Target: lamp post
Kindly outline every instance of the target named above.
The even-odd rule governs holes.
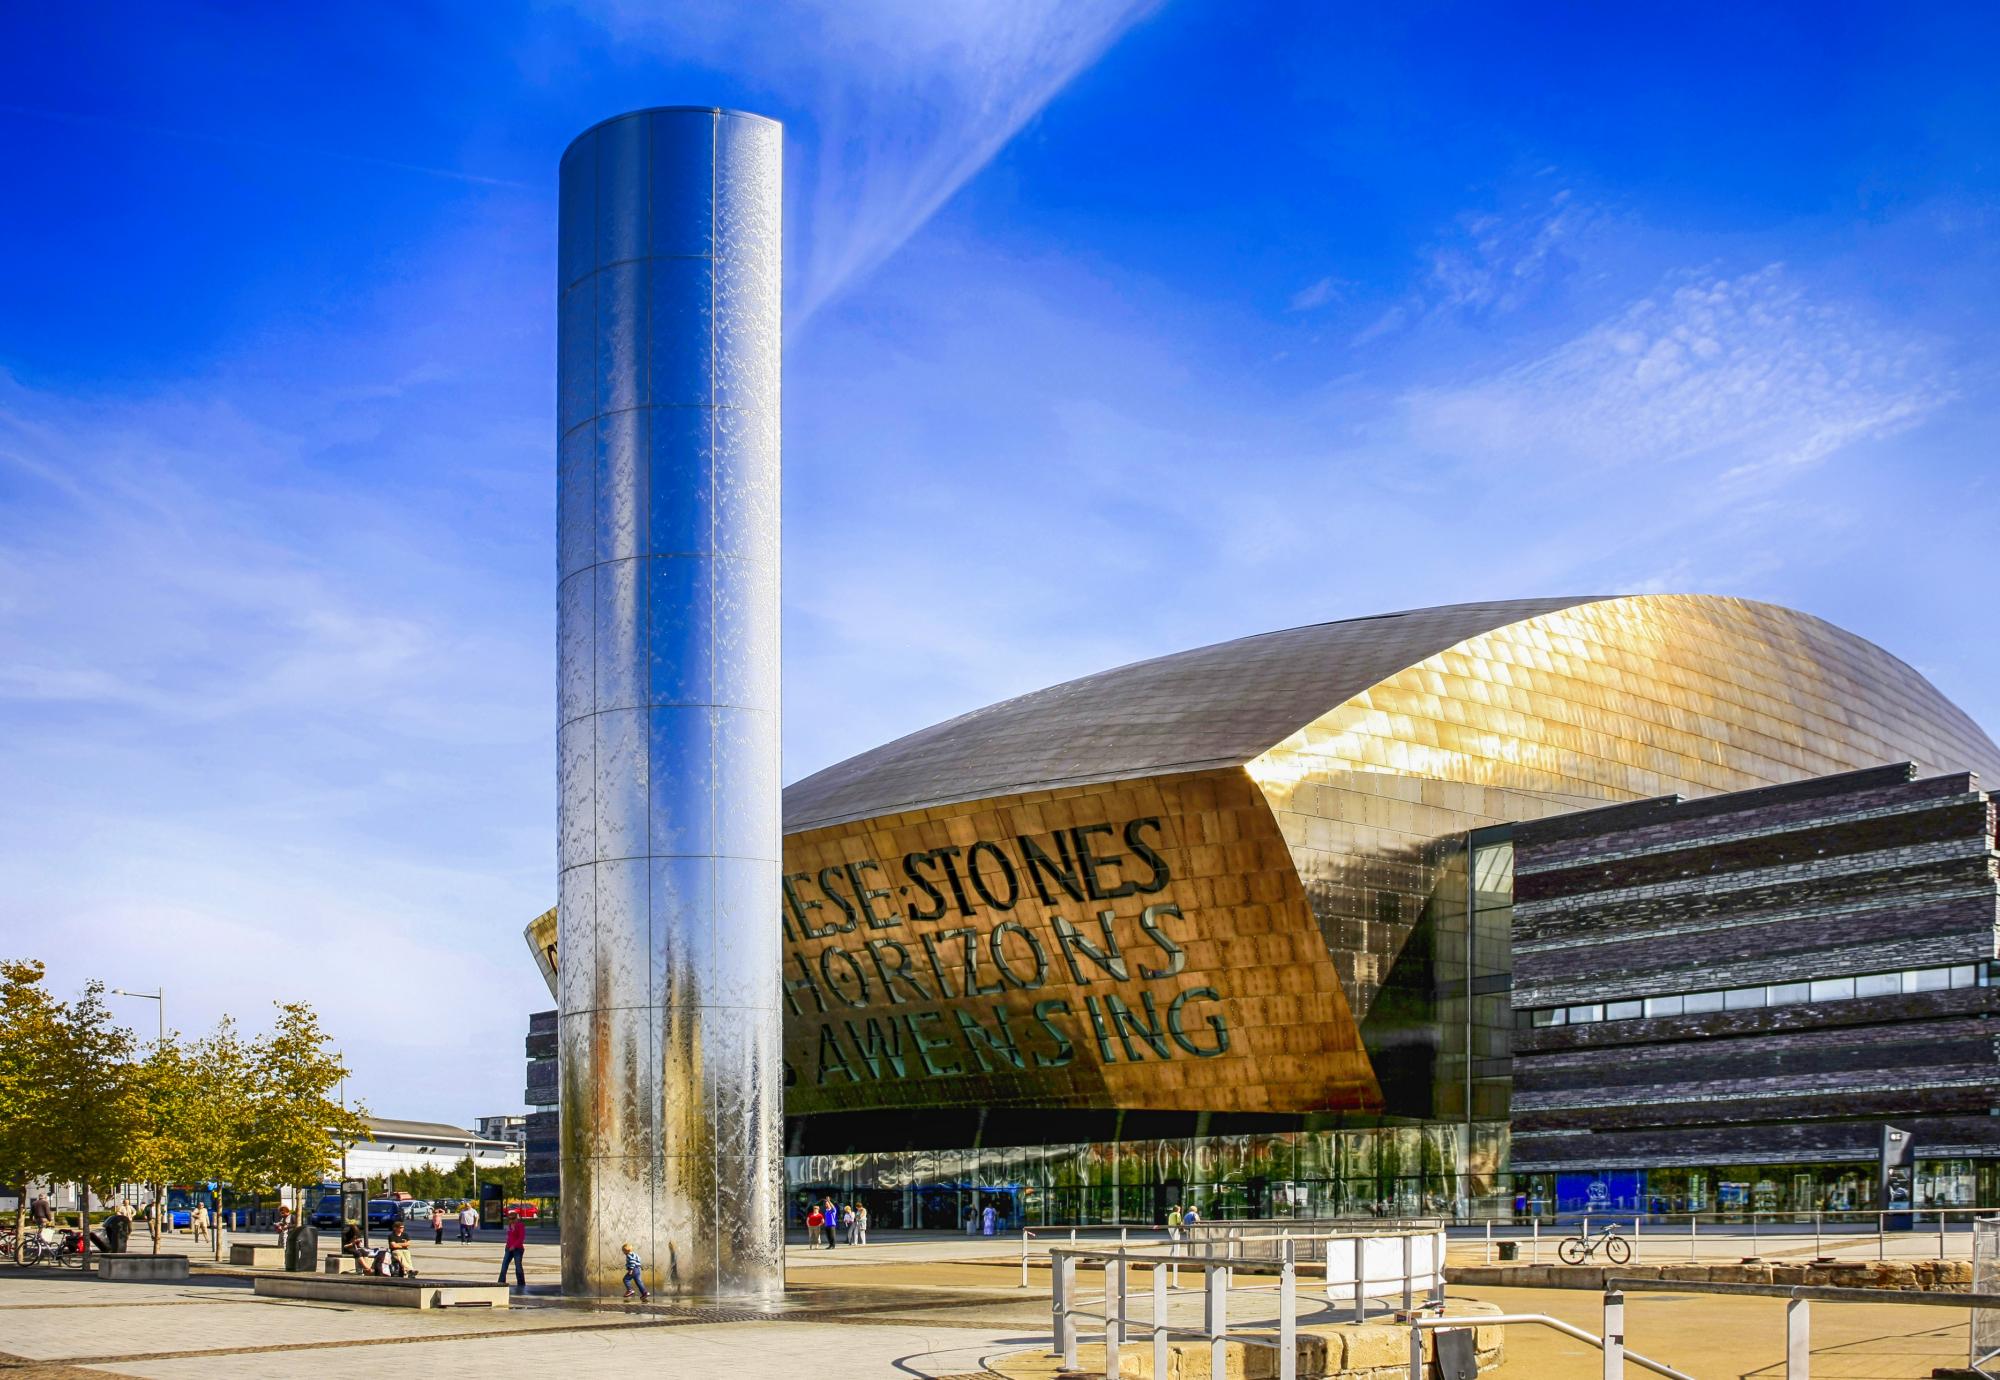
[[[164,1005],[163,986],[152,994],[124,989],[109,989],[111,994],[155,1001],[157,1005],[158,1029],[158,1045],[163,1047],[165,1038]],[[158,1200],[160,1196],[157,1192],[151,1211],[154,1248],[157,1252],[162,1225],[161,1216],[165,1204]],[[86,1208],[83,1218],[87,1230],[87,1197]]]
[[[122,989],[110,989],[111,994],[155,1001],[158,1005],[158,1040],[163,1045],[165,1035],[163,987],[154,993],[147,993]]]

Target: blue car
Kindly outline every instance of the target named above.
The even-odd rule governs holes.
[[[407,1205],[404,1201],[395,1199],[375,1199],[369,1201],[367,1213],[369,1227],[387,1227],[399,1220],[404,1220]]]

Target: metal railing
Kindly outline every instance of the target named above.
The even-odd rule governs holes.
[[[1977,1354],[1979,1315],[2000,1308],[2000,1294],[1924,1292],[1820,1286],[1791,1286],[1658,1280],[1639,1277],[1606,1279],[1607,1318],[1613,1297],[1618,1297],[1622,1330],[1622,1295],[1624,1291],[1684,1294],[1713,1294],[1787,1299],[1785,1380],[1810,1380],[1810,1306],[1813,1302],[1875,1304],[1960,1308],[1971,1310],[1971,1368],[1982,1376],[1995,1374],[1984,1367],[1994,1358]],[[1607,1351],[1605,1380],[1622,1380],[1623,1370],[1613,1370]]]
[[[1173,1228],[1157,1225],[1061,1223],[1019,1228],[1020,1288],[1030,1288],[1030,1269],[1041,1241],[1040,1260],[1046,1264],[1057,1243],[1064,1242],[1073,1249],[1095,1240],[1116,1240],[1120,1247],[1163,1245],[1199,1242],[1232,1243],[1238,1259],[1246,1256],[1246,1243],[1267,1243],[1265,1258],[1275,1259],[1275,1250],[1267,1242],[1292,1238],[1304,1253],[1298,1259],[1324,1258],[1313,1254],[1316,1241],[1401,1231],[1440,1230],[1444,1219],[1301,1218],[1297,1219],[1204,1221]]]
[[[1627,1239],[1635,1262],[1646,1243],[1653,1243],[1653,1259],[1681,1258],[1681,1243],[1685,1243],[1685,1260],[1696,1261],[1700,1241],[1749,1241],[1753,1256],[1762,1241],[1813,1238],[1816,1255],[1822,1254],[1829,1239],[1839,1244],[1874,1237],[1878,1261],[1888,1259],[1888,1242],[1936,1234],[1939,1259],[1946,1256],[1954,1217],[1968,1233],[1980,1216],[2000,1213],[2000,1209],[1925,1209],[1921,1214],[1908,1210],[1819,1210],[1795,1212],[1657,1214],[1637,1213],[1588,1213],[1568,1220],[1587,1238],[1593,1226],[1632,1224]],[[1489,1219],[1482,1223],[1487,1263],[1494,1263],[1496,1245],[1510,1240],[1530,1248],[1530,1263],[1542,1263],[1543,1241],[1558,1242],[1576,1233],[1543,1230],[1544,1218],[1530,1218],[1522,1230],[1522,1219]],[[1912,1227],[1890,1229],[1891,1219],[1912,1219]],[[1936,1219],[1929,1228],[1913,1225],[1918,1216]],[[1673,1229],[1677,1222],[1685,1226],[1685,1231]]]
[[[1598,1349],[1602,1354],[1604,1380],[1623,1380],[1625,1360],[1673,1380],[1694,1380],[1690,1375],[1627,1348],[1624,1343],[1623,1295],[1607,1290],[1604,1299],[1603,1335],[1599,1336],[1561,1320],[1543,1314],[1507,1314],[1478,1316],[1472,1319],[1441,1317],[1412,1317],[1407,1320],[1410,1327],[1409,1380],[1425,1380],[1424,1332],[1481,1326],[1534,1325],[1547,1327]]]
[[[1302,1270],[1325,1281],[1329,1305],[1345,1299],[1355,1323],[1365,1322],[1369,1300],[1398,1295],[1404,1312],[1415,1309],[1420,1291],[1432,1307],[1442,1307],[1445,1239],[1441,1229],[1363,1234],[1258,1232],[1210,1241],[1172,1241],[1141,1248],[1057,1247],[1051,1250],[1051,1306],[1055,1349],[1066,1369],[1077,1369],[1082,1319],[1102,1323],[1108,1376],[1116,1376],[1129,1335],[1148,1333],[1155,1376],[1169,1375],[1171,1339],[1177,1335],[1209,1342],[1211,1375],[1223,1376],[1228,1342],[1277,1350],[1279,1380],[1295,1380],[1297,1372],[1298,1278]],[[1231,1296],[1276,1292],[1277,1325],[1231,1328]],[[1170,1310],[1178,1293],[1181,1267],[1201,1270],[1201,1327],[1175,1327]],[[1133,1317],[1132,1271],[1150,1268],[1150,1315],[1144,1322]],[[1080,1290],[1078,1264],[1095,1262],[1104,1272],[1104,1291],[1093,1299]],[[1237,1282],[1238,1272],[1268,1272],[1275,1266],[1275,1283],[1260,1287]],[[1318,1253],[1318,1260],[1300,1260],[1301,1248]],[[1086,1305],[1100,1302],[1101,1313]]]

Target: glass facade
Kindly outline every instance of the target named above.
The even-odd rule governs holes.
[[[822,1197],[868,1204],[872,1228],[962,1229],[968,1214],[993,1205],[1003,1226],[1159,1224],[1172,1204],[1195,1203],[1209,1220],[1388,1215],[1491,1216],[1512,1210],[1504,1123],[1376,1125],[1351,1129],[961,1150],[920,1150],[789,1157],[785,1163],[794,1227]]]

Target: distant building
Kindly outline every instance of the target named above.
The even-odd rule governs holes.
[[[522,1145],[526,1139],[525,1116],[518,1114],[504,1114],[477,1118],[476,1126],[480,1135],[488,1139]]]
[[[371,1136],[350,1146],[344,1158],[346,1175],[355,1178],[368,1178],[426,1168],[449,1170],[469,1157],[479,1169],[511,1167],[522,1164],[522,1145],[449,1124],[370,1117]]]
[[[557,1012],[553,1010],[531,1014],[526,1046],[527,1062],[526,1104],[532,1109],[525,1119],[524,1141],[525,1161],[525,1193],[531,1197],[557,1197],[560,1193],[560,1159],[557,1065]],[[553,939],[549,940],[549,971],[553,972]],[[552,925],[555,912],[549,911],[544,918]]]

